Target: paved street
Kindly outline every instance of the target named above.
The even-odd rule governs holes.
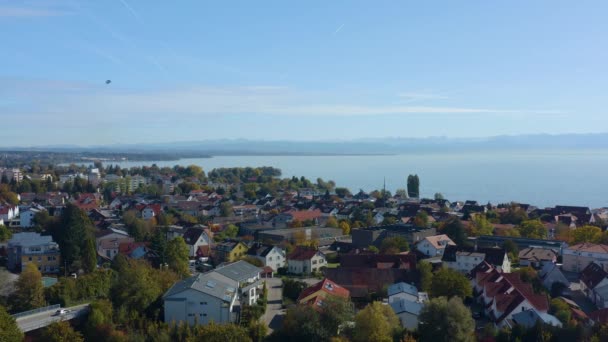
[[[264,315],[264,319],[268,328],[268,332],[269,334],[280,327],[283,318],[286,311],[282,309],[282,282],[280,278],[267,278],[266,281],[266,285],[268,290],[268,294],[267,309]]]
[[[31,315],[24,317],[17,318],[17,323],[21,330],[26,332],[37,329],[58,321],[72,319],[88,311],[89,303],[67,308],[70,312],[66,314],[59,316],[54,316],[56,310],[52,310]]]

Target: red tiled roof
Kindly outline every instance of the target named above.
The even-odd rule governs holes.
[[[296,248],[288,257],[289,260],[309,260],[313,257],[315,256],[318,251],[314,249],[307,248],[301,247],[296,247]]]
[[[119,246],[119,253],[125,255],[129,255],[138,248],[142,246],[146,246],[148,244],[144,242],[129,242],[127,243],[120,243]]]
[[[309,210],[297,211],[293,211],[293,210],[286,213],[292,216],[293,220],[303,221],[308,220],[313,220],[318,218],[322,216],[322,214],[321,210],[317,209],[311,211]]]
[[[569,250],[587,252],[604,253],[608,253],[608,245],[601,244],[587,243],[583,243],[579,244],[568,247]]]
[[[298,302],[303,299],[319,291],[322,291],[330,295],[334,295],[339,297],[348,298],[350,293],[347,289],[326,278],[314,285],[303,290],[298,298]]]
[[[603,324],[604,324],[608,323],[608,308],[604,308],[604,309],[597,310],[589,314],[589,318],[596,322]]]

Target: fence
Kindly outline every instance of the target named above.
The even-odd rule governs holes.
[[[55,304],[53,305],[44,307],[19,313],[15,314],[11,316],[16,319],[20,317],[28,316],[34,314],[53,310],[58,309],[60,308],[60,304]]]

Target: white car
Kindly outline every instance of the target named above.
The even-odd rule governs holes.
[[[57,310],[54,314],[54,316],[60,316],[68,313],[70,311],[66,309],[59,309],[61,310]]]

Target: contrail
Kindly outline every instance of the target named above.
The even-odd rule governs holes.
[[[333,34],[335,35],[336,34],[344,27],[344,24],[343,24],[337,28],[334,32]]]
[[[143,23],[141,18],[137,12],[125,1],[127,0],[120,0],[121,2],[133,16],[138,22]]]

